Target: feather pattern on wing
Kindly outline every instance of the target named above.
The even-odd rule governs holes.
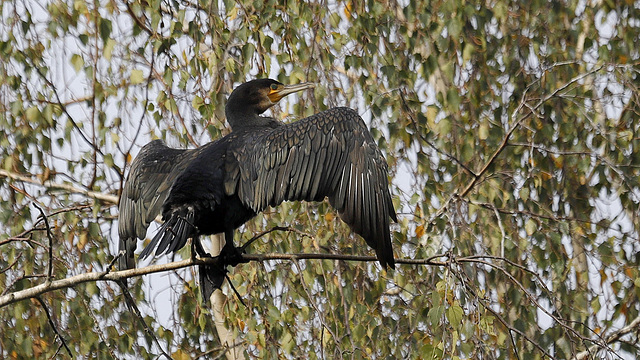
[[[137,246],[137,238],[144,239],[149,225],[160,213],[174,181],[185,166],[188,153],[194,150],[182,150],[169,148],[160,140],[155,140],[144,146],[134,161],[122,192],[119,204],[119,250],[126,253],[119,259],[119,269],[135,268],[134,253]]]
[[[389,192],[386,161],[360,116],[350,108],[334,108],[293,123],[251,134],[252,139],[246,139],[245,146],[231,149],[230,160],[226,164],[225,190],[228,196],[236,192],[243,203],[257,213],[282,202],[295,200],[318,201],[328,197],[331,205],[336,208],[341,218],[374,249],[382,265],[395,267],[389,229],[390,219],[397,221]]]

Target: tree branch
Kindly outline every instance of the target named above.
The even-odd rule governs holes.
[[[34,286],[30,288],[0,296],[0,308],[15,302],[35,297],[48,292],[71,287],[85,282],[106,281],[118,281],[134,277],[155,273],[179,269],[195,265],[221,265],[219,258],[198,258],[178,261],[165,264],[153,265],[141,268],[118,271],[114,271],[90,272]],[[270,260],[286,260],[321,259],[366,262],[376,262],[377,258],[373,256],[365,256],[334,254],[311,253],[283,254],[273,253],[269,254],[246,254],[242,256],[243,260],[262,262]],[[427,259],[397,259],[396,264],[418,264],[425,265],[446,266],[448,262],[434,260],[445,255],[438,255]],[[478,262],[477,259],[463,257],[455,260],[459,262]]]
[[[33,178],[19,174],[0,169],[0,176],[27,183],[44,187],[48,190],[64,190],[70,193],[81,194],[97,200],[105,201],[114,204],[118,204],[118,196],[107,194],[79,188],[69,184],[59,184],[49,180],[43,182]]]
[[[117,283],[120,287],[125,298],[125,302],[129,308],[135,315],[144,328],[145,333],[153,340],[160,351],[167,359],[173,359],[163,348],[154,332],[145,321],[142,315],[129,291],[124,281],[117,281]]]
[[[621,337],[634,331],[636,332],[640,332],[640,316],[638,316],[630,323],[626,326],[612,333],[604,339],[606,345],[612,344],[612,343],[621,339]],[[600,344],[596,344],[577,354],[574,359],[579,360],[586,359],[589,355],[593,355],[597,351],[599,347],[604,347]]]
[[[557,88],[552,92],[538,101],[535,105],[531,106],[527,104],[527,90],[523,92],[522,97],[519,104],[513,112],[511,116],[514,121],[505,134],[501,142],[480,170],[473,172],[474,175],[465,187],[460,187],[461,191],[455,191],[431,217],[429,223],[431,224],[445,212],[451,202],[454,198],[465,197],[485,174],[498,157],[508,145],[511,137],[515,131],[527,119],[538,109],[545,103],[559,94],[573,84],[577,83],[585,78],[594,74],[602,69],[602,65],[580,75],[576,76]],[[518,113],[526,107],[529,111],[517,118]]]
[[[175,270],[191,266],[208,264],[209,265],[220,266],[220,258],[198,258],[172,262],[167,264],[153,265],[141,268],[110,272],[111,263],[106,271],[81,274],[64,279],[47,282],[27,289],[0,296],[0,308],[25,299],[36,298],[45,293],[75,286],[82,283],[100,281],[114,281],[118,283],[125,279],[155,273]],[[373,256],[350,255],[321,253],[298,253],[290,254],[268,253],[266,254],[246,254],[242,255],[243,260],[261,262],[272,260],[287,260],[295,262],[299,260],[310,260],[317,259],[364,262],[377,262],[377,258]],[[474,256],[454,257],[450,254],[438,254],[424,259],[396,259],[396,264],[415,265],[426,265],[446,267],[450,268],[452,263],[476,263],[484,265],[488,265],[485,259],[494,259],[507,260],[493,256]],[[640,331],[640,315],[626,326],[608,336],[603,343],[593,345],[588,349],[576,355],[575,360],[583,359],[604,345],[619,341],[621,337],[634,331]],[[509,326],[505,320],[487,304],[482,304],[490,311],[510,330],[526,337],[523,333]],[[466,286],[481,302],[482,300],[473,290]],[[506,274],[506,270],[500,268],[502,272]],[[442,261],[438,258],[447,258]],[[583,341],[588,339],[581,337]]]

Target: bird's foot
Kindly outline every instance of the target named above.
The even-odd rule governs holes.
[[[233,244],[227,243],[223,248],[220,254],[222,260],[224,264],[236,267],[235,266],[241,263],[247,263],[250,261],[243,257],[244,252],[244,248],[237,247]]]

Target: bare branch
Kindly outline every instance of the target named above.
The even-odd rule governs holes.
[[[155,273],[169,271],[196,265],[208,265],[221,266],[220,259],[216,257],[204,258],[188,259],[165,264],[153,265],[141,268],[118,271],[110,271],[110,269],[100,272],[90,272],[34,286],[30,288],[0,296],[0,308],[21,300],[32,298],[51,291],[72,287],[85,282],[106,281],[118,281],[134,277]],[[242,256],[243,260],[262,262],[270,260],[288,260],[293,261],[307,259],[322,259],[367,262],[377,262],[377,258],[373,256],[365,256],[313,253],[302,253],[298,254],[246,254]],[[434,260],[445,255],[438,255],[427,259],[397,259],[396,264],[416,264],[442,266],[446,266],[447,262]],[[463,258],[457,258],[456,262],[480,262],[476,259]]]
[[[20,252],[14,261],[9,265],[5,268],[4,269],[0,269],[0,274],[4,273],[5,272],[10,269],[17,264],[18,260],[20,260],[23,254],[23,252]]]

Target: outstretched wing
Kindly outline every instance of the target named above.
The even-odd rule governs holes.
[[[125,255],[119,259],[119,269],[135,268],[134,254],[137,244],[137,238],[144,239],[149,225],[160,213],[174,181],[184,167],[181,161],[188,150],[182,150],[169,148],[160,140],[156,140],[144,146],[134,161],[126,181],[119,203],[119,251],[125,251]]]
[[[393,268],[395,263],[391,243],[389,225],[391,219],[396,221],[395,211],[392,204],[387,176],[387,164],[361,117],[354,110],[347,108],[334,108],[293,123],[281,126],[268,132],[259,134],[243,148],[233,150],[237,164],[226,168],[225,190],[227,194],[237,193],[243,203],[257,213],[269,206],[275,206],[286,200],[319,201],[327,197],[342,219],[374,249],[381,264]]]

